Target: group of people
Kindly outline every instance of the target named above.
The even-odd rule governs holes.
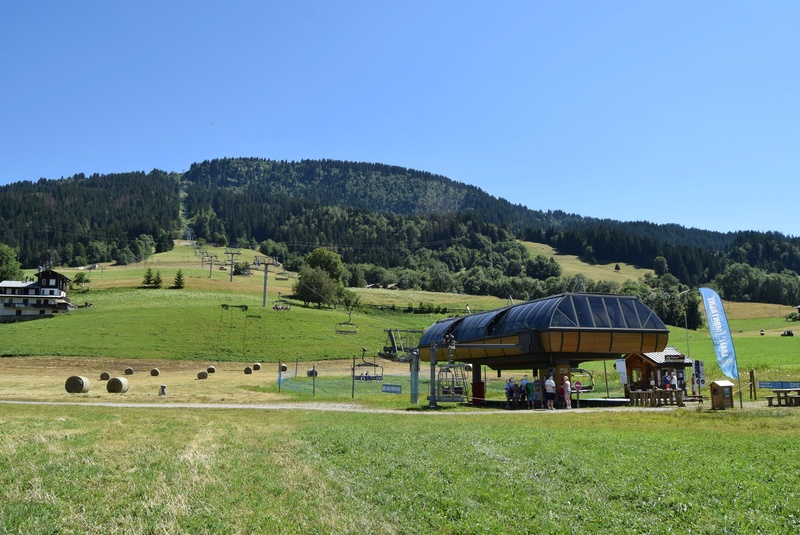
[[[556,401],[566,409],[572,409],[571,400],[572,386],[568,376],[562,376],[562,384],[558,392],[552,375],[548,375],[543,385],[539,378],[535,376],[533,381],[529,380],[528,376],[524,375],[523,379],[518,382],[512,377],[507,380],[504,387],[506,398],[506,408],[525,408],[529,409],[542,408],[548,410],[555,410]]]
[[[678,389],[678,380],[676,372],[666,372],[663,377],[663,389]]]

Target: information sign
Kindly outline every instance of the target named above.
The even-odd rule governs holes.
[[[704,367],[704,362],[701,360],[694,360],[694,372],[697,383],[701,386],[705,386],[706,382],[705,372]]]
[[[385,393],[401,394],[402,392],[402,385],[396,384],[383,384],[382,387],[382,392]]]

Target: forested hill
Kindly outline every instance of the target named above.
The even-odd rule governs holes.
[[[800,300],[800,240],[775,233],[746,232],[720,233],[669,225],[594,219],[563,212],[532,209],[490,196],[478,188],[438,175],[394,166],[326,160],[280,161],[238,157],[194,163],[183,175],[158,170],[18,183],[0,187],[0,244],[14,251],[23,267],[77,265],[106,261],[131,263],[172,247],[173,239],[187,232],[210,243],[246,245],[291,261],[296,268],[309,251],[322,246],[334,249],[353,270],[373,270],[371,277],[380,278],[388,272],[405,287],[527,297],[560,290],[543,284],[555,271],[547,259],[531,259],[515,239],[548,243],[563,253],[576,254],[588,262],[625,262],[657,270],[661,287],[714,283],[724,290],[725,298],[793,304]]]
[[[214,191],[227,190],[231,192],[286,197],[303,200],[316,205],[346,207],[402,215],[422,215],[473,210],[486,222],[515,231],[526,228],[559,231],[604,226],[628,234],[675,245],[695,247],[710,251],[722,251],[734,241],[734,234],[686,228],[676,224],[658,225],[644,221],[630,222],[583,217],[558,210],[538,210],[493,197],[479,188],[452,180],[443,176],[396,166],[329,160],[306,160],[291,162],[249,158],[211,160],[193,164],[182,178],[212,196]],[[533,179],[528,187],[537,188]]]
[[[23,267],[30,268],[47,263],[54,265],[81,265],[110,258],[112,250],[121,252],[140,236],[149,244],[163,251],[169,247],[176,232],[180,231],[180,199],[179,176],[156,170],[149,173],[137,172],[117,174],[85,176],[81,174],[58,180],[40,180],[34,183],[24,181],[0,187],[0,243],[15,249]]]

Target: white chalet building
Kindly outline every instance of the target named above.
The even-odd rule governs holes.
[[[65,313],[75,308],[66,295],[66,289],[70,279],[52,270],[47,270],[37,273],[35,282],[10,281],[0,281],[0,323],[4,323],[49,317],[58,314]]]

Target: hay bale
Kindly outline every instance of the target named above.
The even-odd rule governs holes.
[[[107,372],[102,372],[100,375],[100,380],[103,381],[108,381],[110,378],[110,374]]]
[[[261,364],[259,363],[254,363],[253,366],[253,370],[257,370],[256,371],[261,369]]]
[[[89,379],[81,376],[71,376],[66,380],[65,384],[65,388],[68,393],[87,393],[90,388],[90,384]]]
[[[110,393],[124,393],[128,391],[129,385],[128,380],[123,377],[114,377],[108,381],[107,386],[107,391]]]
[[[248,375],[252,374],[253,370],[251,367],[248,366],[244,368],[244,372],[247,376]]]
[[[317,377],[318,375],[318,371],[315,369],[311,369],[307,370],[307,376],[310,377]]]
[[[280,364],[280,371],[282,372],[286,372],[288,369],[287,365],[283,364]]]
[[[132,375],[134,372],[133,368],[129,367],[125,369],[124,372],[125,375]]]
[[[216,372],[216,368],[213,366],[208,366],[207,371],[208,374],[212,374]]]
[[[197,375],[197,379],[202,380],[207,379],[208,377],[208,372],[204,371],[200,371]]]
[[[160,375],[160,371],[156,368],[152,368],[150,372],[150,375],[154,377]]]

